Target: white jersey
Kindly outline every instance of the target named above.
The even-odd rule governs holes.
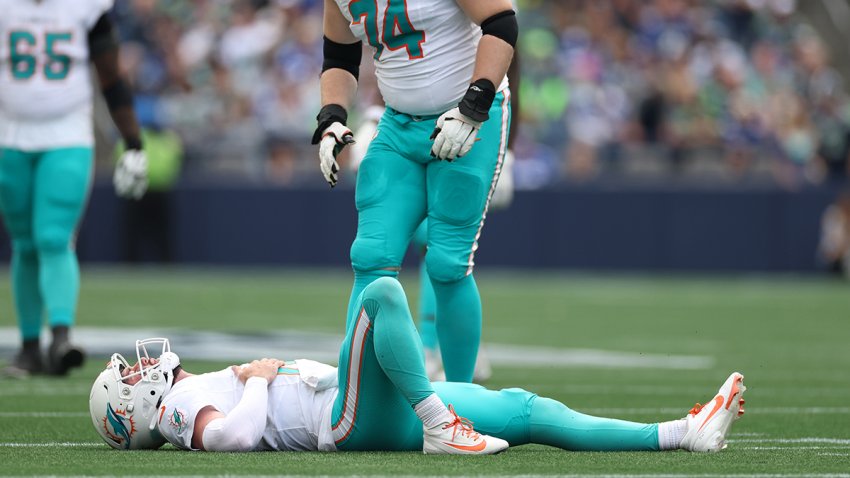
[[[342,13],[350,21],[350,29],[359,39],[373,47],[378,86],[386,104],[397,111],[413,115],[429,115],[440,114],[456,106],[471,84],[478,44],[481,37],[480,28],[471,21],[454,0],[335,0]],[[504,80],[499,91],[508,85]]]
[[[38,150],[72,146],[91,146],[93,142],[92,119],[92,82],[89,62],[88,33],[100,17],[111,8],[114,0],[0,0],[0,102],[0,146],[29,150]]]
[[[335,379],[336,368],[308,360],[297,360],[294,366],[289,362],[269,387],[268,407],[265,432],[255,451],[277,450],[282,451],[336,451],[330,424],[333,405],[338,389]],[[230,368],[221,371],[187,377],[177,382],[161,403],[158,427],[163,436],[171,443],[181,449],[192,450],[192,442],[195,420],[199,411],[209,405],[226,415],[235,408],[241,399],[244,387]],[[321,377],[333,378],[328,380]]]

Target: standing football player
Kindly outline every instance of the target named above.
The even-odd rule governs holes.
[[[437,304],[437,329],[447,381],[471,382],[481,335],[481,302],[472,273],[474,255],[487,208],[505,157],[510,116],[510,93],[505,75],[512,57],[518,29],[511,0],[476,1],[472,0],[324,0],[324,62],[321,80],[322,107],[313,141],[319,144],[320,168],[331,187],[338,181],[337,153],[354,139],[346,125],[347,112],[357,88],[362,40],[372,46],[379,87],[387,107],[357,175],[355,200],[359,215],[357,235],[350,251],[355,277],[347,315],[349,324],[355,317],[356,298],[368,284],[383,276],[397,277],[404,253],[417,226],[427,217],[428,221],[426,261]]]
[[[140,198],[147,186],[146,165],[129,85],[119,74],[118,46],[108,14],[114,0],[0,0],[0,109],[0,212],[12,241],[12,284],[23,348],[4,371],[6,375],[21,377],[41,373],[64,375],[72,368],[83,364],[84,351],[69,341],[69,329],[74,325],[79,289],[79,268],[74,248],[74,233],[81,217],[90,188],[93,164],[92,84],[90,62],[94,64],[102,91],[112,117],[123,138],[127,152],[119,159],[113,180],[119,196]],[[44,314],[52,331],[52,340],[44,363],[40,349],[40,333]]]

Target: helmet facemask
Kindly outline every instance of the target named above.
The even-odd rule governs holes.
[[[95,428],[104,440],[111,446],[118,449],[144,449],[157,448],[166,442],[157,429],[159,417],[158,409],[163,397],[170,389],[173,383],[174,371],[179,365],[179,358],[170,350],[169,340],[161,337],[136,341],[136,358],[140,369],[121,375],[132,367],[122,355],[117,353],[112,355],[106,369],[100,374],[93,385],[90,397],[90,411]],[[142,366],[143,360],[148,365],[152,359],[158,359],[157,364]]]

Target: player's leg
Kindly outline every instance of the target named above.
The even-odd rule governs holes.
[[[474,252],[477,248],[477,241],[484,223],[488,203],[496,184],[507,146],[507,135],[510,119],[509,92],[498,94],[490,111],[490,118],[479,131],[479,140],[467,155],[452,162],[434,161],[428,165],[428,246],[426,261],[436,298],[436,326],[446,379],[450,381],[470,382],[473,377],[481,333],[481,301],[472,273]]]
[[[4,372],[11,375],[22,376],[43,371],[39,343],[43,307],[38,282],[38,260],[32,234],[33,182],[37,154],[8,149],[0,148],[0,212],[12,242],[11,275],[15,308],[23,345],[21,351],[11,365]]]
[[[435,320],[436,316],[436,305],[433,288],[424,259],[427,243],[427,218],[419,226],[416,230],[411,241],[411,246],[422,254],[419,270],[420,287],[417,322],[417,326],[424,349],[426,371],[430,380],[445,381],[438,344]]]
[[[392,278],[380,278],[368,285],[358,298],[358,317],[348,324],[346,337],[340,352],[339,367],[340,392],[334,405],[332,424],[334,438],[339,448],[345,450],[409,450],[422,449],[422,425],[412,408],[435,393],[425,374],[421,356],[421,344],[406,306],[406,300],[398,282]]]
[[[404,146],[406,142],[404,137],[409,124],[404,117],[388,110],[381,120],[378,134],[371,143],[358,171],[355,195],[355,201],[358,212],[358,228],[350,253],[354,275],[354,282],[347,311],[347,324],[356,319],[359,294],[368,284],[381,277],[397,277],[405,253],[414,230],[425,217],[425,165],[405,158]]]
[[[356,320],[349,326],[340,355],[339,377],[340,391],[335,403],[331,422],[335,442],[341,450],[423,450],[423,435],[438,437],[445,449],[429,448],[426,440],[425,451],[441,453],[471,452],[476,454],[497,452],[508,445],[496,440],[478,447],[481,438],[474,439],[461,431],[454,437],[453,427],[461,423],[437,396],[425,374],[421,344],[410,314],[406,298],[400,283],[395,278],[379,278],[366,287],[359,298],[359,312]]]
[[[569,450],[589,450],[602,451],[625,450],[658,450],[658,424],[646,424],[584,415],[569,408],[560,402],[516,388],[492,391],[478,385],[446,382],[433,384],[439,395],[446,403],[453,404],[456,411],[471,420],[478,431],[505,439],[513,446],[531,443],[550,445]]]
[[[685,419],[649,424],[592,416],[580,413],[553,399],[542,397],[518,388],[491,391],[474,384],[444,382],[433,385],[443,402],[453,404],[456,410],[472,421],[477,431],[507,440],[513,446],[530,443],[549,445],[573,451],[627,451],[685,449],[691,451],[719,451],[725,447],[725,440],[733,422],[743,414],[743,375],[732,373],[709,404],[701,408],[695,407]]]
[[[33,222],[33,235],[39,259],[39,284],[54,340],[47,352],[51,373],[62,375],[70,368],[81,365],[83,360],[82,351],[68,343],[68,330],[74,325],[79,289],[79,268],[73,242],[76,229],[81,217],[90,187],[93,152],[90,147],[55,149],[43,153],[36,168]]]

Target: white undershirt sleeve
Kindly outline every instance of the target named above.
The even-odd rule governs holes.
[[[251,377],[246,382],[243,395],[236,407],[223,418],[218,418],[211,421],[205,427],[202,440],[205,450],[230,452],[254,450],[262,438],[265,429],[268,405],[268,381],[261,377]]]

